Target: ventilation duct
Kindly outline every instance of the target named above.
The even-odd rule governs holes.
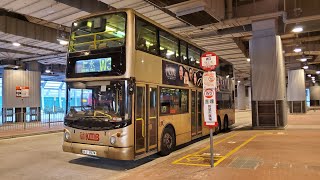
[[[169,10],[174,13],[180,18],[189,23],[195,26],[200,26],[208,24],[216,23],[224,19],[225,17],[225,1],[223,0],[192,0],[188,1],[169,6],[165,7]]]

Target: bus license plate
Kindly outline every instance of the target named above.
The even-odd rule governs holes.
[[[82,150],[82,154],[88,155],[95,156],[97,155],[96,151],[88,150]]]

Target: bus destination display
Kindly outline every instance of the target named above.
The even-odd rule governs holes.
[[[108,58],[100,58],[94,59],[82,60],[76,61],[75,68],[75,73],[87,73],[104,72],[111,71],[111,64],[112,60],[111,57],[106,57]]]

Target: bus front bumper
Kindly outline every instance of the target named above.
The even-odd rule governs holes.
[[[85,151],[95,152],[97,154],[93,156],[106,158],[110,159],[123,160],[134,160],[134,148],[132,147],[125,148],[121,147],[120,148],[116,147],[105,146],[95,145],[86,144],[76,143],[72,143],[64,141],[62,147],[64,152],[69,152],[79,154],[83,154],[84,150]]]

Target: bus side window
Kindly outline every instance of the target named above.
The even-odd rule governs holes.
[[[157,29],[156,27],[149,23],[142,20],[138,18],[136,18],[136,49],[143,50],[141,51],[146,51],[153,54],[157,55],[159,50],[158,51]]]

